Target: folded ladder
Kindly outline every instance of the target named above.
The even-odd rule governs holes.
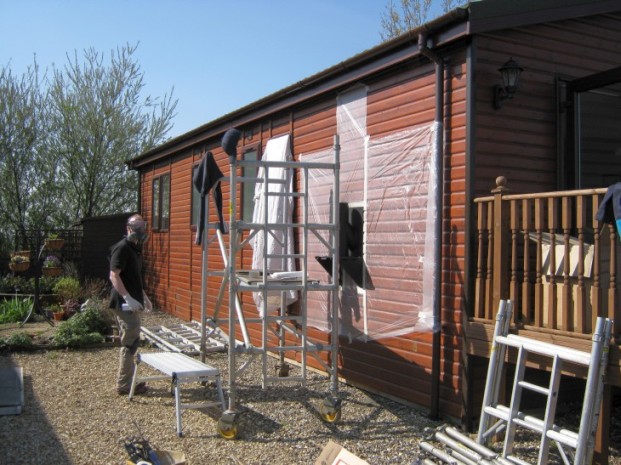
[[[447,425],[428,432],[426,440],[420,443],[421,455],[418,462],[430,465],[434,463],[429,457],[444,463],[455,465],[523,465],[529,463],[513,454],[513,450],[516,428],[521,427],[539,433],[541,437],[537,465],[548,464],[549,447],[552,442],[556,443],[564,465],[588,465],[592,458],[602,398],[605,372],[608,360],[608,351],[612,328],[612,320],[599,317],[592,338],[591,352],[586,352],[509,334],[512,309],[512,301],[501,301],[497,315],[491,350],[477,441]],[[562,370],[565,363],[588,367],[580,424],[577,432],[560,428],[554,423]],[[529,355],[548,358],[553,362],[548,385],[538,385],[525,381],[526,365]],[[507,348],[518,349],[518,355],[509,406],[500,405],[499,400]],[[520,411],[520,402],[524,391],[530,391],[546,397],[546,407],[542,419]],[[505,431],[502,451],[497,452],[486,447],[490,437]]]
[[[609,344],[612,328],[612,320],[598,317],[592,339],[592,345],[590,353],[514,335],[508,334],[512,310],[512,302],[508,301],[501,304],[497,317],[484,397],[477,442],[483,445],[494,435],[504,429],[505,435],[501,457],[515,463],[525,463],[513,455],[513,446],[516,428],[522,427],[540,434],[541,438],[537,464],[542,465],[548,463],[549,446],[554,441],[565,464],[582,465],[590,463],[593,451],[603,391],[603,380],[607,364]],[[555,423],[556,409],[562,370],[566,364],[588,367],[581,418],[578,432],[559,428]],[[506,351],[509,347],[517,349],[518,353],[510,402],[508,406],[503,405],[498,402]],[[526,364],[531,355],[547,358],[553,362],[548,385],[539,385],[525,381]],[[542,418],[524,414],[520,409],[522,396],[527,390],[546,397],[546,407]],[[569,455],[567,449],[571,449]]]
[[[187,409],[200,409],[219,405],[224,411],[225,401],[221,385],[221,379],[219,370],[181,353],[175,352],[157,352],[157,353],[138,354],[138,362],[135,367],[129,399],[133,398],[136,385],[145,381],[171,379],[173,384],[175,400],[177,434],[182,437],[181,413]],[[193,382],[207,382],[209,381],[215,382],[218,396],[218,401],[194,403],[183,403],[181,399],[181,384]],[[138,377],[138,369],[141,361],[164,374],[144,377]]]

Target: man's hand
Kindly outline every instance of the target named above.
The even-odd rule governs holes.
[[[132,311],[138,311],[143,310],[143,305],[135,299],[129,295],[124,295],[123,298],[131,310]]]
[[[153,309],[152,303],[146,294],[147,293],[143,293],[144,308],[145,312],[151,312]]]

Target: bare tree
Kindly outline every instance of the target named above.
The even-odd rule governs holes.
[[[382,41],[386,41],[402,34],[409,30],[413,29],[429,20],[429,14],[434,2],[433,0],[400,0],[397,7],[394,1],[390,0],[386,7],[385,11],[381,17],[381,29],[380,34]],[[456,6],[454,0],[442,0],[443,11],[447,12]]]

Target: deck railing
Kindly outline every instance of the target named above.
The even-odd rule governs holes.
[[[607,188],[514,195],[510,193],[504,177],[499,177],[491,196],[474,199],[477,219],[475,292],[473,315],[474,320],[492,321],[500,299],[511,298],[514,302],[514,323],[517,327],[584,334],[591,334],[597,316],[605,316],[618,321],[621,313],[617,305],[619,278],[617,270],[619,239],[614,225],[597,221],[595,215]]]

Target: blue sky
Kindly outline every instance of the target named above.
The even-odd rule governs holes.
[[[105,61],[109,60],[111,50],[130,44],[139,44],[135,56],[145,76],[145,93],[154,97],[162,96],[174,89],[173,96],[178,99],[177,114],[169,137],[177,136],[347,59],[380,43],[381,16],[389,0],[202,0],[0,0],[0,66],[10,66],[14,74],[22,74],[35,57],[41,68],[62,67],[76,50],[81,58],[83,50],[92,47],[104,54]]]

